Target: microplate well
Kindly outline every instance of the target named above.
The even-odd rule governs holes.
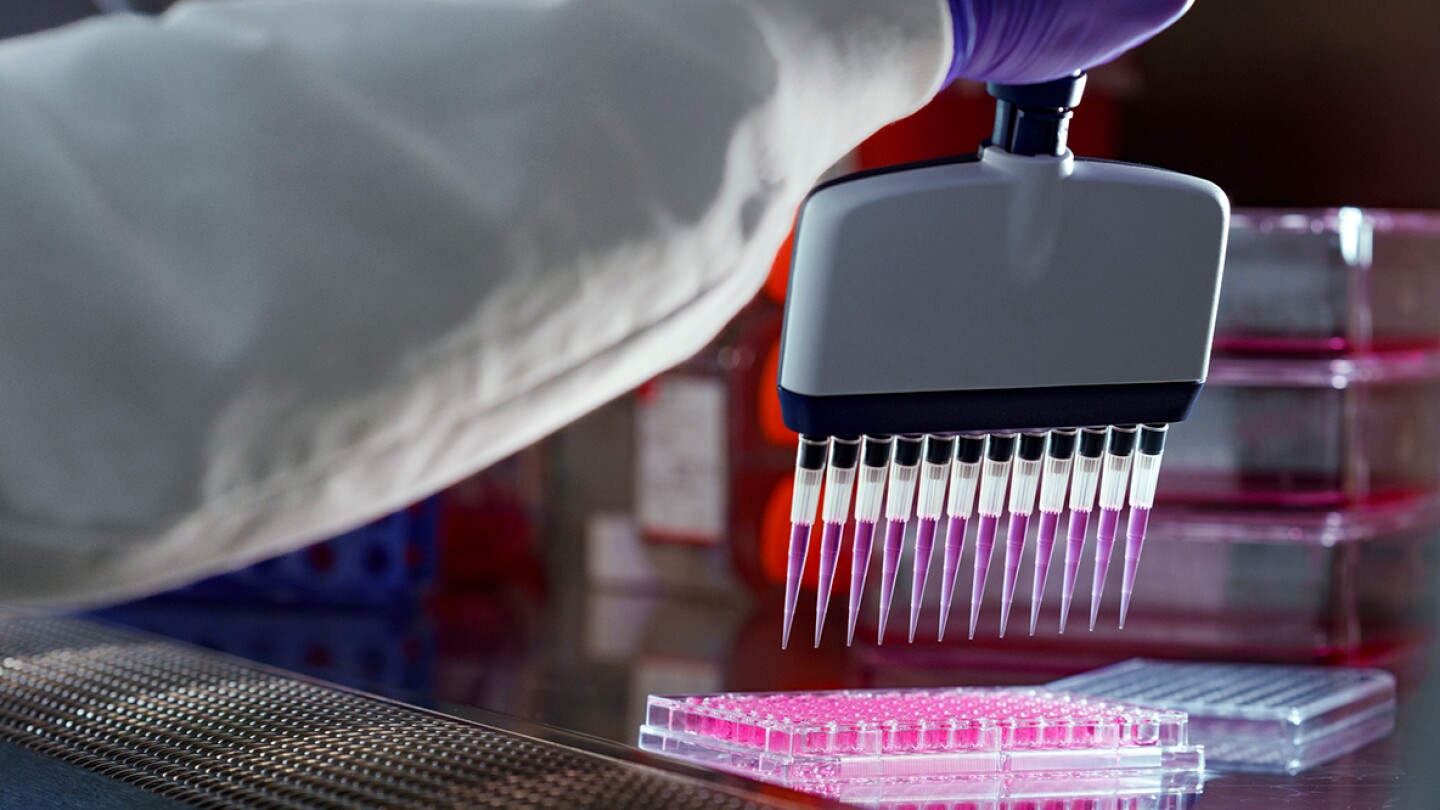
[[[1052,683],[1049,688],[1187,712],[1192,741],[1205,747],[1208,765],[1213,769],[1294,774],[1354,750],[1385,735],[1393,728],[1395,709],[1395,679],[1387,672],[1371,669],[1308,667],[1135,659]]]
[[[794,693],[741,693],[650,697],[639,747],[692,762],[848,802],[999,800],[1028,797],[1155,797],[1154,807],[1176,807],[1184,803],[1159,801],[1162,796],[1187,796],[1201,789],[1204,752],[1188,744],[1184,712],[1140,708],[1108,700],[1029,689],[956,688]]]

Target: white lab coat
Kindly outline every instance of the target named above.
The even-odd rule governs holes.
[[[877,128],[916,109],[938,89],[952,53],[944,0],[230,0],[184,3],[162,18],[110,17],[0,44],[0,603],[16,606],[115,600],[245,564],[344,531],[432,492],[530,443],[698,351],[756,291],[804,193],[822,171]]]

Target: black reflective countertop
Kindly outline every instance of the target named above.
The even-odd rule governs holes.
[[[1107,661],[1018,653],[927,653],[898,645],[845,647],[843,641],[782,652],[777,644],[779,604],[765,598],[743,606],[624,592],[568,591],[557,597],[513,587],[490,592],[435,598],[412,610],[370,612],[196,604],[156,599],[106,612],[106,618],[457,715],[479,717],[493,711],[627,745],[634,744],[648,694],[897,685],[965,685],[1042,683]],[[1208,773],[1198,808],[1429,808],[1440,806],[1440,673],[1440,645],[1419,639],[1405,655],[1390,657],[1399,674],[1400,700],[1397,727],[1389,737],[1297,776]]]

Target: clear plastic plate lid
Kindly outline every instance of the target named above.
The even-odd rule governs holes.
[[[978,689],[968,688],[650,696],[639,747],[704,765],[851,802],[995,800],[1028,796],[1063,798],[1154,797],[1136,806],[1171,807],[1183,805],[1159,800],[1162,796],[1191,794],[1200,790],[1204,761],[1201,749],[1188,744],[1184,712],[1138,707],[1104,699],[1032,689]]]
[[[1311,667],[1221,663],[1178,662],[1134,659],[1055,682],[1049,688],[1187,712],[1192,742],[1205,746],[1209,764],[1213,769],[1296,773],[1332,759],[1388,734],[1394,723],[1395,679],[1387,672],[1371,669]]]

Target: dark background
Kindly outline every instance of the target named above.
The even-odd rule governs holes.
[[[1440,208],[1440,3],[1435,0],[1198,0],[1186,18],[1136,53],[1143,84],[1140,92],[1121,107],[1121,157],[1206,177],[1225,189],[1236,206],[1323,206],[1346,205]]]

